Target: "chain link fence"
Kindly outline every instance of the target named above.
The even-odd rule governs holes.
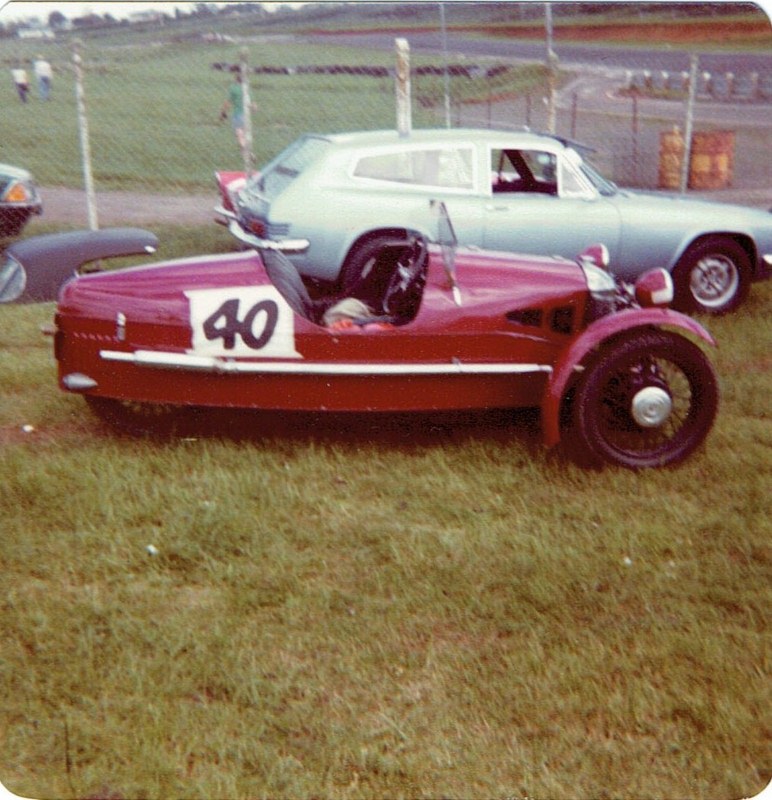
[[[251,100],[251,151],[259,168],[304,131],[327,132],[397,127],[396,52],[317,44],[279,35],[232,39],[213,33],[178,36],[171,30],[140,36],[120,29],[77,45],[71,36],[49,41],[0,40],[0,50],[9,78],[0,95],[3,111],[0,160],[30,168],[43,186],[92,187],[97,193],[122,189],[160,195],[214,193],[214,170],[243,170],[244,159],[229,118],[221,114],[235,75],[243,70]],[[551,118],[549,69],[544,64],[489,59],[449,61],[441,55],[410,57],[411,120],[413,128],[469,126],[545,130],[553,117],[556,133],[595,148],[590,158],[605,175],[625,187],[656,188],[660,183],[662,136],[689,118],[695,131],[725,129],[727,124],[712,113],[714,98],[699,98],[689,110],[683,85],[668,97],[648,95],[635,76],[576,70],[561,73],[557,103]],[[772,165],[767,155],[772,115],[763,113],[754,121],[741,112],[758,104],[751,103],[727,118],[732,130],[732,162],[726,185],[751,189],[772,187]],[[34,64],[42,59],[52,64],[53,78],[49,99],[44,99],[34,82]],[[26,68],[32,83],[24,103],[9,77],[18,68]]]

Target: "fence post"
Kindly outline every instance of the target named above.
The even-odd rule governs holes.
[[[93,177],[88,125],[88,120],[86,110],[81,51],[81,42],[76,39],[73,43],[73,59],[75,78],[76,102],[81,153],[89,226],[90,230],[97,230],[99,226]]]
[[[408,136],[412,127],[411,110],[410,56],[408,40],[398,37],[395,41],[396,49],[396,79],[397,129],[400,136]]]
[[[570,135],[572,139],[576,139],[576,130],[578,110],[578,93],[574,92],[572,95],[571,114],[570,129],[571,132]]]
[[[248,50],[245,46],[241,51],[240,65],[240,69],[242,93],[242,103],[244,111],[244,138],[243,153],[244,169],[247,176],[251,175],[254,169],[253,141],[251,107],[251,101],[248,74]]]
[[[559,60],[553,49],[553,36],[552,11],[550,3],[546,1],[545,6],[546,58],[548,90],[547,107],[547,132],[554,134],[556,130],[557,102],[557,83]]]
[[[680,193],[685,194],[687,189],[689,172],[691,157],[691,148],[694,108],[696,93],[697,75],[699,58],[696,54],[691,54],[690,61],[689,89],[686,113],[685,131],[684,135],[685,143],[685,149],[681,166],[680,187]]]
[[[442,33],[444,68],[444,95],[445,123],[447,128],[451,127],[450,81],[448,67],[448,45],[444,3],[440,2],[439,7]]]
[[[633,89],[632,92],[632,150],[633,172],[633,185],[638,185],[639,173],[638,165],[639,163],[639,119],[638,96],[637,90]]]

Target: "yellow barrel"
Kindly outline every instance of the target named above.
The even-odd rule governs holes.
[[[731,185],[733,179],[735,135],[734,131],[718,131],[694,133],[692,137],[689,178],[689,189],[720,189]]]
[[[682,167],[685,149],[685,141],[678,126],[674,126],[672,130],[660,133],[659,169],[658,186],[663,189],[679,189],[680,185]]]

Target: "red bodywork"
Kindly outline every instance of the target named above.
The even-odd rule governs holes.
[[[228,211],[235,212],[236,209],[233,203],[232,194],[234,189],[243,187],[245,180],[247,174],[242,171],[216,171],[215,176],[222,205]]]
[[[57,314],[56,350],[61,388],[98,396],[145,402],[207,406],[319,411],[413,411],[519,407],[542,407],[546,440],[558,441],[560,401],[580,361],[612,336],[643,326],[670,325],[712,341],[699,325],[677,313],[660,309],[631,309],[605,316],[588,326],[584,322],[590,295],[581,266],[566,260],[459,249],[455,262],[460,305],[454,299],[439,247],[431,246],[423,299],[414,321],[402,326],[369,325],[338,330],[325,329],[294,313],[269,279],[260,256],[255,251],[159,264],[78,278],[62,289]]]

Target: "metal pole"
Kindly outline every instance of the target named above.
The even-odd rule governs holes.
[[[77,40],[73,42],[73,60],[75,76],[76,103],[84,180],[89,226],[90,230],[98,230],[98,220],[95,190],[93,177],[87,115],[86,110],[81,51],[81,42]]]
[[[639,144],[639,121],[638,100],[637,91],[633,90],[632,97],[632,135],[633,139],[632,143],[633,177],[633,185],[637,185],[638,181]]]
[[[547,53],[547,61],[549,62],[550,58],[554,55],[553,44],[553,27],[551,6],[548,1],[545,5],[545,30]]]
[[[545,25],[547,52],[546,55],[546,61],[548,73],[548,96],[547,119],[547,131],[554,134],[556,130],[556,113],[557,93],[556,88],[557,80],[558,58],[553,49],[553,30],[551,5],[548,1],[545,5]]]
[[[252,124],[250,91],[248,75],[248,51],[245,46],[241,51],[240,68],[243,107],[244,111],[244,130],[243,159],[245,172],[247,176],[251,175],[254,169],[253,143]]]
[[[409,136],[412,127],[411,108],[410,56],[408,40],[399,37],[395,40],[396,50],[396,83],[397,129],[400,136]]]
[[[690,58],[690,66],[689,89],[687,104],[684,139],[685,141],[685,149],[681,166],[680,187],[680,193],[685,195],[688,185],[688,179],[691,156],[693,120],[697,85],[697,75],[699,59],[697,54],[692,54]]]
[[[576,139],[576,131],[578,108],[578,93],[574,92],[572,96],[571,117],[571,122],[570,126],[571,134],[570,134],[572,139]]]
[[[448,45],[444,3],[440,2],[440,13],[442,37],[442,42],[444,62],[444,97],[445,121],[447,129],[451,127],[450,102],[450,83],[448,63]]]

